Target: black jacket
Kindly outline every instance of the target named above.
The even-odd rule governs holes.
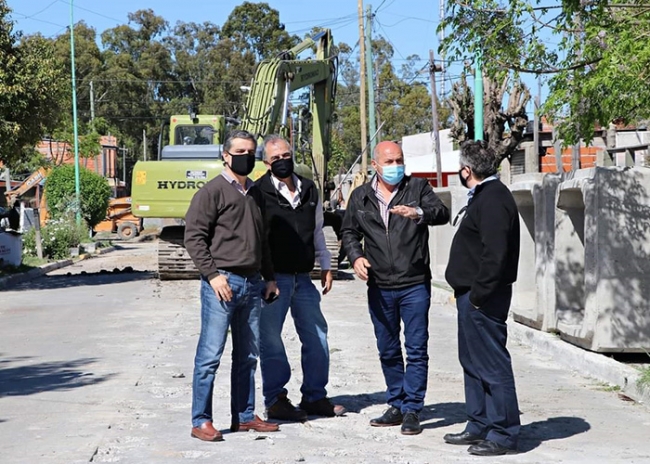
[[[494,292],[516,281],[517,276],[520,244],[519,217],[516,204],[510,190],[498,180],[492,180],[477,186],[474,195],[467,208],[452,242],[449,261],[445,276],[448,283],[454,289],[456,296],[469,292],[470,303],[478,307],[482,306]]]
[[[294,209],[273,185],[270,170],[255,182],[263,194],[265,201],[265,219],[269,234],[269,243],[273,265],[276,272],[293,274],[298,273],[308,273],[313,270],[315,262],[315,256],[314,235],[316,223],[316,209],[318,205],[318,192],[314,184],[311,180],[298,176],[301,182],[300,205]]]
[[[400,183],[398,192],[388,206],[402,205],[420,207],[424,213],[422,223],[391,213],[387,229],[381,217],[378,201],[371,182],[364,184],[353,191],[346,210],[342,228],[342,243],[352,265],[358,257],[365,257],[372,264],[369,270],[369,285],[375,285],[381,288],[400,288],[428,281],[431,277],[428,239],[429,235],[428,226],[442,224],[449,221],[449,210],[436,195],[426,179],[407,177]]]

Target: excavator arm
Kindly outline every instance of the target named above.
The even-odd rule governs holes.
[[[47,176],[48,172],[45,168],[41,168],[34,172],[26,179],[16,188],[12,190],[5,192],[6,201],[9,207],[13,207],[16,201],[23,195],[36,185],[40,183]]]
[[[247,100],[245,114],[240,127],[260,138],[272,133],[279,133],[284,136],[288,137],[288,127],[287,123],[289,95],[292,91],[311,86],[310,108],[313,127],[312,155],[314,160],[314,178],[322,196],[324,184],[327,178],[327,163],[330,153],[331,126],[334,107],[336,84],[336,57],[331,56],[331,31],[325,30],[273,58],[265,60],[258,65]],[[298,60],[297,56],[303,51],[315,45],[317,49],[316,60]]]

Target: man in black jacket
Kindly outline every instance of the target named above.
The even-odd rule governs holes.
[[[280,296],[276,301],[264,305],[260,322],[260,358],[264,398],[268,418],[289,421],[305,421],[308,415],[331,417],[345,414],[343,406],[334,405],[327,397],[326,387],[329,376],[329,348],[327,338],[328,327],[320,307],[321,295],[311,280],[310,274],[317,258],[321,267],[321,282],[324,295],[332,288],[331,255],[327,248],[323,230],[323,208],[314,182],[295,174],[292,154],[289,142],[277,135],[268,135],[264,141],[265,164],[271,169],[256,182],[265,199],[265,219],[269,234],[269,246]],[[302,346],[301,359],[303,378],[301,389],[302,397],[299,409],[293,406],[287,395],[286,385],[290,379],[291,371],[282,339],[282,330],[289,308]]]
[[[400,146],[393,142],[385,141],[378,144],[374,150],[372,164],[377,173],[370,182],[355,189],[350,198],[342,226],[343,245],[357,276],[368,283],[368,300],[370,316],[374,327],[381,364],[387,387],[387,402],[389,407],[383,415],[370,421],[370,426],[387,426],[402,425],[401,433],[409,435],[421,433],[419,413],[422,409],[427,386],[428,364],[428,313],[430,304],[431,278],[428,239],[428,226],[447,223],[449,219],[449,210],[435,194],[426,180],[404,176],[404,157]],[[401,321],[404,328],[407,363],[405,368],[400,341]]]
[[[463,368],[468,422],[463,432],[445,435],[444,440],[452,444],[471,445],[468,450],[471,454],[490,456],[506,454],[516,451],[520,425],[518,404],[510,355],[506,347],[507,333],[506,321],[512,296],[512,286],[517,276],[519,252],[519,219],[517,207],[510,190],[496,177],[499,161],[484,141],[466,142],[461,148],[459,176],[462,184],[469,189],[469,199],[451,247],[449,263],[446,272],[446,279],[455,292],[458,311],[458,346],[460,362]]]

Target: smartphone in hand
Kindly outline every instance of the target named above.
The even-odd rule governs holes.
[[[272,292],[269,296],[269,298],[265,298],[265,296],[266,290],[263,290],[261,294],[262,299],[266,304],[270,304],[277,300],[279,298],[277,294],[274,292]]]

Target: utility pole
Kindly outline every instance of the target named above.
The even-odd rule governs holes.
[[[375,112],[376,124],[378,127],[382,127],[381,118],[381,113],[378,105],[381,101],[380,96],[380,89],[378,84],[377,86],[376,99],[377,99],[374,112]],[[379,72],[379,62],[375,60],[374,65],[374,74],[378,80]],[[382,141],[381,133],[377,133],[376,137],[374,139],[376,144]]]
[[[539,114],[539,110],[541,103],[541,81],[538,80],[538,94],[535,98],[534,113],[534,126],[533,130],[534,148],[534,155],[537,163],[539,161],[540,151],[540,144],[539,125],[540,121]]]
[[[364,177],[367,173],[367,153],[364,151],[368,143],[367,136],[366,96],[366,84],[365,53],[365,42],[364,25],[363,21],[364,17],[363,6],[363,0],[358,0],[359,34],[360,58],[360,120],[361,142],[362,157],[361,164]]]
[[[437,95],[435,79],[435,74],[437,70],[434,59],[434,52],[430,48],[429,53],[429,70],[431,89],[432,120],[433,128],[434,147],[436,158],[436,187],[440,188],[443,187],[442,182],[442,173],[439,131],[439,126],[437,104]]]
[[[374,80],[373,72],[372,51],[372,23],[373,17],[371,4],[366,7],[366,30],[365,28],[366,42],[366,64],[368,87],[369,124],[369,131],[372,135],[376,132],[375,103]],[[374,149],[377,143],[375,138],[370,140],[370,152],[374,154]]]
[[[441,96],[444,100],[445,96],[445,70],[444,65],[445,57],[444,52],[441,56],[442,64],[443,62],[443,67],[441,73]],[[444,22],[445,16],[445,0],[439,0],[439,16],[441,24]],[[439,44],[442,44],[445,38],[445,34],[444,27],[441,27],[439,33]]]
[[[147,142],[146,129],[143,129],[143,160],[146,161],[147,161]]]
[[[476,59],[474,88],[475,86],[474,104],[474,119],[475,141],[481,141],[484,139],[483,108],[484,92],[483,88],[482,63],[482,52],[479,53]]]
[[[73,114],[73,124],[75,172],[75,191],[76,213],[76,220],[78,224],[81,224],[80,191],[79,151],[78,136],[77,111],[76,88],[74,36],[73,0],[70,0],[70,31],[71,53],[71,70]]]
[[[91,121],[94,121],[95,117],[94,104],[94,84],[92,80],[90,82],[90,105],[91,117]]]

